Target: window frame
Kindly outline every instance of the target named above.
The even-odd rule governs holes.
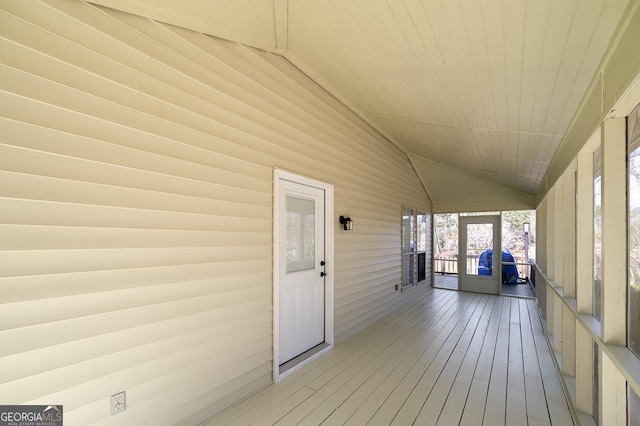
[[[416,286],[421,282],[429,280],[431,276],[427,276],[427,269],[431,275],[431,268],[427,268],[426,260],[428,254],[432,253],[433,240],[426,239],[431,234],[432,220],[428,220],[431,214],[417,208],[411,207],[406,205],[402,205],[401,210],[401,282],[399,288],[401,290],[412,286]],[[424,249],[420,250],[418,246],[418,237],[420,233],[418,217],[424,217]],[[425,276],[424,280],[419,280],[419,264],[420,254],[424,254],[425,263],[424,266]],[[407,239],[406,231],[405,217],[411,216],[410,225],[410,234]],[[407,271],[410,271],[410,279],[407,279]],[[408,241],[408,247],[404,246]]]
[[[403,289],[417,284],[417,269],[416,258],[417,249],[416,245],[417,237],[416,209],[403,205],[401,209],[401,279],[400,288]],[[409,218],[409,231],[407,228],[406,218]],[[406,275],[409,270],[409,277]]]
[[[637,155],[637,166],[640,170],[640,103],[627,117],[626,128],[627,148],[626,146],[627,160],[626,180],[627,190],[627,291],[626,301],[627,319],[626,324],[627,342],[627,346],[632,353],[640,359],[640,321],[632,322],[636,316],[632,315],[633,311],[640,308],[640,292],[634,297],[632,265],[632,241],[634,236],[636,237],[640,236],[640,232],[632,226],[632,202],[640,202],[640,177],[636,178],[636,185],[632,186],[632,165],[633,158]],[[637,200],[633,196],[634,194],[639,196]],[[637,192],[632,190],[633,187],[637,188]],[[637,251],[640,247],[635,247]],[[635,305],[635,309],[631,308]]]

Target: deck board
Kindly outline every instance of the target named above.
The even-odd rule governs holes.
[[[345,424],[352,425],[357,425],[366,424],[374,416],[389,397],[389,396],[412,371],[421,371],[428,360],[433,358],[435,352],[442,344],[456,323],[452,321],[455,314],[466,307],[466,303],[461,303],[446,312],[435,326],[429,330],[419,346],[404,358],[395,366],[393,370],[375,390],[365,402],[359,406]]]
[[[497,327],[496,305],[501,300],[497,298],[492,298],[484,312],[462,364],[448,393],[442,410],[440,416],[435,424],[445,425],[460,423],[465,410],[474,411],[481,416],[484,409],[484,397],[486,397],[486,392],[478,392],[482,397],[482,403],[474,406],[469,403],[468,396],[473,385],[474,375],[478,366],[485,341],[489,338],[489,334]],[[434,422],[428,419],[424,419],[425,424],[434,424]],[[430,411],[423,409],[421,416],[423,417]],[[418,421],[422,420],[419,416]]]
[[[486,316],[490,314],[490,306],[487,310],[491,297],[484,296],[474,315],[469,322],[463,336],[459,340],[454,351],[446,364],[415,419],[416,423],[422,425],[435,425],[443,414],[444,408],[450,394],[452,403],[458,399],[462,401],[467,392],[458,395],[452,392],[452,387],[461,371],[468,377],[472,377],[472,370],[467,355],[474,352],[484,337],[484,327]],[[443,422],[454,423],[453,421],[447,421],[443,416]],[[470,355],[477,360],[477,355]],[[440,417],[434,414],[440,412]],[[459,423],[457,418],[455,424]],[[468,361],[465,367],[465,360]]]
[[[488,392],[482,424],[488,426],[505,424],[506,406],[506,393],[508,369],[509,336],[510,320],[510,299],[503,298],[502,302],[502,307],[497,339],[494,349],[492,365],[490,371]],[[492,407],[488,411],[486,407]]]
[[[469,303],[468,307],[457,311],[458,315],[454,316],[448,325],[439,335],[417,363],[409,370],[400,383],[389,396],[371,420],[375,424],[389,424],[396,419],[402,409],[402,413],[398,420],[402,420],[408,411],[413,412],[418,404],[418,400],[439,373],[449,357],[459,336],[463,331],[478,304],[479,296],[475,296],[473,303]]]
[[[249,398],[208,421],[205,425],[366,425],[410,424],[429,425],[510,425],[515,424],[564,425],[573,423],[544,335],[534,300],[484,295],[437,289],[415,289],[411,302],[338,345],[334,349],[278,383],[271,385]]]
[[[549,411],[546,402],[543,382],[538,359],[537,351],[527,350],[523,350],[523,361],[525,377],[525,388],[528,420],[528,424],[550,425]],[[522,335],[522,342],[523,348],[528,348],[535,347],[534,332],[531,322],[531,314],[528,309],[534,309],[533,315],[536,320],[538,315],[535,311],[535,304],[521,301],[520,306],[520,311]]]
[[[507,385],[506,420],[506,424],[515,426],[522,425],[527,426],[527,412],[523,358],[522,335],[519,299],[513,298],[510,301],[510,322],[508,368]]]

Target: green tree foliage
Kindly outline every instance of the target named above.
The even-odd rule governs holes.
[[[435,252],[435,257],[456,257],[458,253],[458,215],[454,213],[452,214],[438,214],[434,215],[435,234],[434,238]]]
[[[506,211],[502,212],[502,219],[503,223],[502,230],[502,237],[503,247],[509,249],[514,256],[520,257],[524,257],[525,252],[524,223],[530,223],[529,240],[529,248],[535,247],[535,211],[531,210],[523,210],[521,211]],[[531,252],[529,256],[535,256]]]

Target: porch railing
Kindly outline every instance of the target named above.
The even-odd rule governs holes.
[[[446,275],[449,274],[458,274],[458,261],[457,256],[442,256],[434,258],[434,273]],[[514,262],[503,262],[503,264],[515,264],[518,271],[518,278],[528,278],[530,275],[530,269],[531,265],[526,263],[524,256],[514,256]],[[477,274],[478,268],[478,262],[479,256],[475,255],[471,255],[467,257],[467,269],[472,274]]]

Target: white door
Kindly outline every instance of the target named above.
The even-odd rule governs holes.
[[[459,229],[459,288],[464,291],[468,291],[495,294],[500,294],[501,288],[501,245],[500,216],[460,216]]]
[[[277,248],[279,261],[278,270],[278,364],[282,364],[318,345],[325,342],[325,215],[325,193],[324,189],[284,180],[280,180],[278,197],[280,222]]]

